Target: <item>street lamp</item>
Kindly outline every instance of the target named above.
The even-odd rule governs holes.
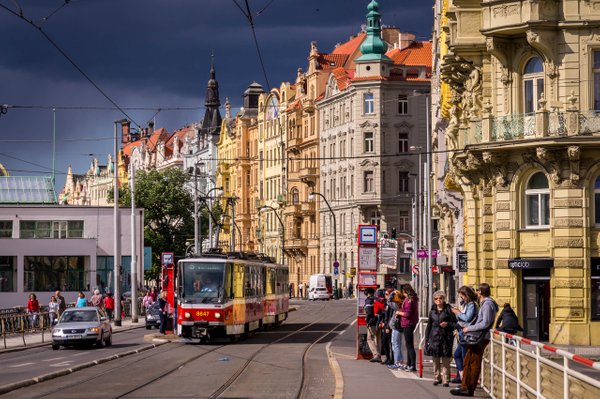
[[[273,207],[269,205],[263,205],[257,209],[260,213],[266,209],[271,209],[274,213],[275,215],[282,227],[282,233],[281,237],[282,245],[282,264],[285,264],[285,226],[282,220],[278,214],[276,209]]]
[[[113,189],[114,197],[114,269],[114,276],[115,314],[115,326],[121,326],[121,304],[120,299],[121,295],[120,276],[121,254],[121,231],[119,210],[118,171],[118,138],[117,125],[128,121],[125,118],[120,120],[114,121],[114,156],[113,163],[114,185]]]
[[[209,241],[210,249],[214,248],[213,247],[213,237],[212,233],[213,227],[212,222],[213,224],[213,214],[212,216],[213,204],[212,197],[210,197],[210,194],[214,191],[216,191],[216,197],[221,197],[223,194],[223,187],[214,187],[208,191],[205,196],[205,199],[209,199],[209,204],[208,209],[210,214],[209,221]]]
[[[136,243],[135,202],[135,166],[132,160],[130,163],[130,180],[131,202],[131,258],[130,269],[132,285],[131,290],[131,307],[132,322],[137,324],[138,320],[137,297],[137,282]]]
[[[336,220],[336,216],[331,207],[328,201],[325,196],[318,192],[313,191],[309,194],[308,198],[310,201],[314,201],[314,196],[317,195],[323,199],[327,206],[333,217],[333,224],[334,246],[334,260],[333,264],[334,268],[335,284],[334,297],[336,299],[339,297],[337,293],[338,286],[337,273],[335,273],[337,267],[339,274],[339,263],[337,257],[337,232],[336,228],[337,224]]]

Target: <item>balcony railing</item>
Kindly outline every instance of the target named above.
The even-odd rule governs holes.
[[[308,215],[314,214],[316,211],[316,206],[314,201],[310,201],[306,202],[303,202],[301,205],[301,209],[303,214]]]
[[[534,113],[516,114],[497,116],[487,114],[480,120],[470,120],[468,128],[461,128],[460,135],[465,146],[491,142],[523,140],[538,138],[600,134],[600,111],[580,111],[572,106],[564,110],[556,110],[550,111],[543,108]]]

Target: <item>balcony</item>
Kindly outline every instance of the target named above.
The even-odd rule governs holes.
[[[302,110],[308,113],[313,113],[315,109],[314,102],[315,101],[308,98],[304,97],[306,98],[302,98],[301,103],[302,101]]]
[[[294,137],[296,138],[292,138],[288,139],[287,150],[292,152],[299,153],[300,149],[299,147],[302,145],[303,141],[302,137]]]
[[[309,185],[310,185],[314,186],[319,176],[319,171],[317,168],[313,167],[304,167],[299,170],[299,171],[298,175],[301,181]]]
[[[461,136],[463,146],[505,141],[510,141],[571,136],[588,136],[600,133],[600,111],[581,111],[574,109],[568,109],[564,111],[552,111],[542,110],[535,113],[521,114],[513,114],[501,116],[488,115],[480,120],[471,121],[468,128],[461,128]]]
[[[285,245],[285,251],[288,256],[301,256],[305,257],[308,253],[308,240],[301,238],[294,238],[286,240]]]
[[[309,201],[307,202],[303,202],[301,205],[301,211],[303,215],[305,215],[310,216],[315,214],[316,210],[316,202],[314,201]]]
[[[285,206],[284,210],[284,214],[289,215],[296,214],[300,214],[302,210],[302,208],[301,204],[289,204]]]
[[[550,2],[542,7],[537,0],[513,1],[492,1],[482,3],[483,15],[483,28],[484,34],[494,33],[500,33],[504,36],[513,34],[522,34],[532,26],[538,26],[540,21],[555,22],[560,19],[558,2]],[[465,11],[465,18],[473,17]]]

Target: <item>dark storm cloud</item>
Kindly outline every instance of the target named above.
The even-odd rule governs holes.
[[[24,16],[40,24],[50,37],[119,105],[125,107],[202,107],[210,63],[210,54],[214,52],[222,104],[228,96],[234,108],[240,107],[244,89],[254,80],[266,86],[248,22],[233,0],[72,0],[47,20],[42,21],[65,2],[60,0],[16,0],[23,8]],[[320,52],[331,52],[335,45],[358,33],[365,22],[367,0],[249,0],[253,13],[267,6],[263,13],[255,17],[255,27],[270,85],[277,88],[282,81],[294,81],[297,68],[306,69],[310,41],[316,41]],[[0,8],[0,34],[3,39],[0,49],[0,104],[32,104],[54,106],[112,106],[36,29]],[[92,153],[103,162],[112,150],[112,121],[123,117],[118,111],[72,111],[58,110],[57,115],[57,169],[64,172],[71,163],[75,171],[82,174],[88,166]],[[12,109],[0,118],[0,154],[8,154],[46,167],[42,168],[0,155],[0,162],[15,174],[23,170],[46,171],[52,164],[48,143],[14,143],[16,139],[47,139],[52,137],[52,111]],[[414,33],[423,41],[431,34],[433,1],[381,0],[379,4],[383,23]],[[202,109],[187,111],[163,111],[156,116],[157,125],[171,131],[202,118]],[[143,126],[156,112],[129,110],[128,115]],[[0,4],[16,10],[14,1],[0,0]],[[244,8],[244,0],[236,0]]]

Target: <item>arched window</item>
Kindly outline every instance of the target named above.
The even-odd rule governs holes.
[[[524,113],[531,113],[536,111],[538,107],[538,101],[541,97],[544,90],[544,78],[543,63],[540,57],[537,56],[530,59],[525,66],[523,75],[524,101]]]
[[[599,224],[600,226],[600,176],[596,178],[594,188],[594,224],[598,226]]]
[[[526,201],[526,227],[547,227],[550,223],[550,208],[549,204],[550,200],[549,186],[547,177],[541,172],[537,172],[529,179],[525,193]]]
[[[292,204],[294,205],[299,204],[299,191],[297,188],[293,188],[291,191],[292,200]]]

